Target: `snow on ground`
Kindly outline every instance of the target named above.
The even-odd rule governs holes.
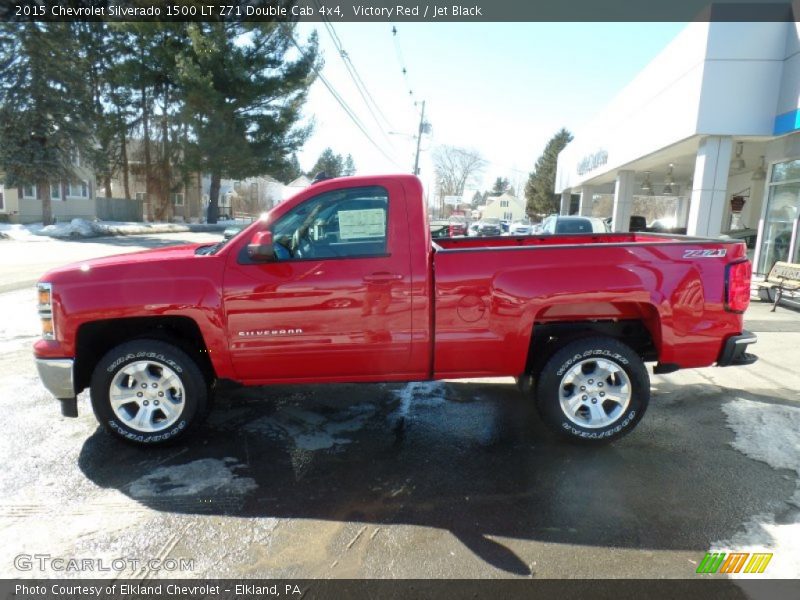
[[[220,221],[216,224],[192,223],[157,223],[104,221],[76,218],[68,222],[60,222],[52,225],[44,226],[40,223],[27,225],[13,224],[0,224],[0,237],[22,241],[41,241],[50,238],[62,239],[85,238],[119,235],[136,235],[160,233],[175,233],[192,231],[197,232],[207,232],[221,231],[230,226],[243,223],[232,221]]]
[[[11,239],[19,241],[47,241],[48,237],[44,237],[37,235],[43,227],[41,224],[25,225],[0,223],[0,239]]]
[[[446,387],[444,383],[439,381],[410,382],[400,389],[394,391],[395,396],[399,400],[399,404],[397,408],[390,416],[390,422],[395,424],[410,417],[414,406],[420,406],[431,407],[440,405],[444,403],[446,399]]]
[[[774,555],[763,575],[741,573],[731,575],[735,577],[764,577],[794,579],[800,577],[800,433],[800,406],[789,406],[739,399],[723,405],[728,427],[733,430],[736,436],[732,444],[734,448],[751,458],[765,463],[774,469],[787,469],[795,472],[797,489],[789,502],[792,506],[789,512],[790,517],[761,514],[753,516],[744,526],[744,530],[734,535],[731,539],[718,541],[712,547],[712,551],[761,552],[770,552]]]
[[[129,491],[132,497],[140,499],[167,496],[192,496],[203,493],[222,492],[229,494],[243,495],[257,488],[255,481],[251,478],[238,475],[235,471],[243,467],[236,459],[228,457],[221,460],[211,458],[196,460],[186,464],[161,467],[129,484]]]
[[[24,346],[31,346],[41,333],[41,327],[36,306],[36,294],[34,289],[30,288],[7,293],[0,294],[0,313],[4,315],[4,319],[0,319],[0,354],[15,351]]]

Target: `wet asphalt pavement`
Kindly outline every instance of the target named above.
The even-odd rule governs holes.
[[[796,374],[782,381],[770,371],[800,345],[800,314],[756,316],[767,332],[759,345],[766,360],[746,370],[710,369],[653,378],[653,401],[635,433],[608,447],[588,448],[563,443],[542,426],[532,405],[510,380],[372,385],[292,386],[220,389],[209,421],[194,437],[170,447],[141,449],[116,441],[97,428],[85,391],[79,399],[79,419],[64,419],[37,379],[30,353],[30,316],[22,310],[28,298],[23,291],[0,295],[0,308],[18,307],[24,316],[0,333],[0,413],[5,417],[0,452],[9,459],[0,473],[0,575],[6,577],[72,576],[195,577],[491,577],[695,577],[696,566],[713,544],[736,537],[755,515],[770,515],[778,525],[798,521],[798,509],[789,499],[798,491],[798,473],[754,460],[732,445],[738,434],[726,425],[724,406],[745,401],[797,412]],[[100,560],[185,558],[193,564],[173,571],[138,565],[107,573],[46,569],[19,570],[14,558],[24,553]]]

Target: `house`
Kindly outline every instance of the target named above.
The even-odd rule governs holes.
[[[284,199],[284,191],[285,185],[268,175],[263,175],[239,180],[221,179],[218,205],[219,209],[219,215],[233,217],[241,214],[251,216],[255,216],[270,209]],[[209,200],[211,179],[209,175],[204,175],[202,179],[202,201],[203,211],[207,210]]]
[[[526,212],[525,205],[523,201],[508,193],[502,195],[489,198],[486,206],[481,212],[481,218],[495,218],[503,220],[514,221],[526,218]]]
[[[185,221],[198,220],[205,216],[202,202],[201,189],[202,183],[199,173],[193,173],[185,178],[178,168],[174,167],[169,194],[173,217]],[[144,219],[149,221],[155,219],[154,198],[148,192],[145,169],[143,140],[134,138],[128,140],[128,189],[131,199],[139,201],[142,205],[142,215]],[[111,181],[112,198],[126,198],[123,172],[116,172]]]
[[[96,215],[96,183],[93,170],[82,160],[79,152],[74,150],[72,159],[77,177],[70,181],[50,182],[49,189],[53,217],[58,221],[69,221],[74,218],[94,219]],[[38,190],[36,185],[9,187],[5,185],[4,178],[0,178],[0,220],[15,223],[33,223],[42,221],[42,204],[38,197]]]
[[[287,200],[312,184],[312,181],[307,177],[302,175],[290,182],[284,187],[281,201]]]

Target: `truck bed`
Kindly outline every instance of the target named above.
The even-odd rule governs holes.
[[[725,339],[742,331],[742,315],[724,310],[725,276],[729,263],[745,260],[745,246],[741,241],[698,238],[678,234],[626,233],[450,238],[433,242],[435,318],[435,374],[440,377],[491,376],[524,372],[532,331],[542,324],[580,322],[643,322],[658,351],[657,360],[686,368],[711,365],[717,358]]]

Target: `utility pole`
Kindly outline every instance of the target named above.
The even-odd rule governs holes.
[[[413,174],[415,175],[419,175],[419,157],[420,153],[421,137],[423,133],[425,126],[424,120],[425,108],[425,102],[423,99],[422,104],[422,108],[419,126],[418,131],[416,152],[415,159]]]

